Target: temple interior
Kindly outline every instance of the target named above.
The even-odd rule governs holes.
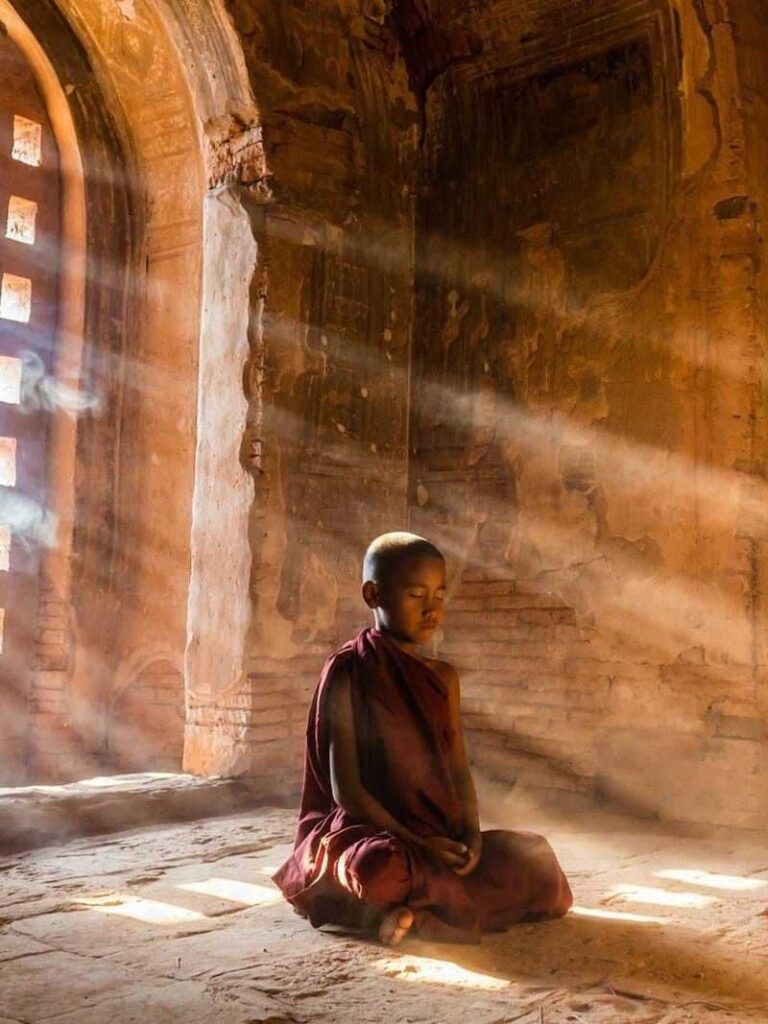
[[[768,1020],[768,620],[768,251],[768,0],[0,0],[0,1024],[209,1021],[224,1024],[455,1022],[471,1014],[473,1024],[713,1024]],[[370,621],[360,597],[360,560],[373,536],[404,528],[431,539],[448,560],[448,611],[434,651],[461,675],[463,727],[486,826],[546,832],[572,883],[575,905],[567,917],[458,946],[409,938],[394,950],[340,930],[315,930],[291,912],[269,877],[293,841],[309,702],[325,658]]]

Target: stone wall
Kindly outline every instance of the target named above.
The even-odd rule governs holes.
[[[192,511],[196,478],[199,346],[208,311],[202,308],[202,278],[212,246],[203,233],[203,205],[215,161],[205,147],[206,129],[230,103],[242,120],[255,118],[246,100],[240,100],[237,60],[227,62],[230,27],[220,25],[215,4],[190,13],[184,0],[166,6],[142,1],[123,6],[89,0],[29,0],[21,15],[0,0],[0,21],[23,48],[44,96],[62,158],[62,246],[56,355],[51,368],[56,387],[78,388],[99,407],[79,417],[59,404],[49,415],[45,507],[59,521],[55,546],[43,553],[37,647],[29,652],[30,720],[26,761],[30,779],[63,782],[101,769],[137,749],[130,721],[110,722],[124,686],[143,686],[140,667],[160,660],[171,665],[180,681],[185,655],[192,554]],[[221,427],[241,439],[243,428],[235,396],[243,375],[237,366]],[[238,134],[239,151],[228,161],[233,173],[253,152],[241,143],[254,135],[253,124]],[[218,290],[219,301],[226,306],[229,281],[223,279]],[[121,738],[128,746],[115,756]]]
[[[154,659],[143,665],[127,680],[125,685],[114,693],[106,710],[106,749],[105,766],[108,773],[143,772],[179,772],[182,768],[185,726],[185,692],[183,675],[173,664],[162,659]]]
[[[417,113],[403,63],[384,24],[384,5],[349,2],[317,5],[273,0],[245,3],[230,4],[259,108],[269,175],[269,198],[249,206],[261,267],[252,287],[252,309],[260,316],[245,377],[252,401],[242,457],[255,479],[255,500],[251,518],[253,621],[244,653],[242,674],[228,686],[191,702],[186,763],[190,769],[247,771],[263,794],[293,792],[298,785],[309,696],[325,656],[366,619],[357,597],[360,555],[371,535],[405,522],[406,434],[412,287],[412,212]]]
[[[185,768],[198,773],[246,773],[262,796],[296,793],[308,699],[325,655],[367,619],[358,595],[359,557],[372,535],[407,524],[443,544],[451,563],[451,603],[441,650],[461,668],[472,757],[479,771],[543,799],[583,807],[596,797],[663,817],[752,825],[762,822],[768,757],[764,734],[765,417],[762,375],[766,287],[761,228],[768,187],[762,5],[740,0],[514,0],[332,0],[228,0],[226,10],[182,0],[100,8],[100,20],[86,18],[91,0],[68,0],[69,18],[92,51],[140,180],[139,235],[121,256],[125,265],[146,251],[157,286],[142,334],[106,334],[123,370],[113,375],[108,351],[99,357],[117,397],[132,366],[141,386],[78,437],[75,601],[55,576],[46,580],[41,616],[51,616],[33,687],[33,718],[52,738],[36,745],[42,771],[80,771],[85,757],[125,767],[134,736],[178,721],[181,675],[186,687]],[[154,109],[182,150],[200,160],[201,192],[180,205],[154,143]],[[183,107],[166,110],[162,75],[130,85],[117,57],[137,40],[150,53],[164,32],[158,57]],[[199,339],[187,319],[167,340],[162,295],[173,293],[203,309]],[[94,90],[73,92],[85,123],[95,108]],[[178,732],[172,750],[154,749],[153,766],[178,764]],[[65,604],[70,625],[52,647]],[[140,521],[133,522],[131,495],[142,495]]]
[[[763,524],[764,424],[760,201],[765,175],[755,164],[764,88],[756,57],[759,35],[753,15],[730,4],[606,3],[473,6],[472,29],[482,36],[481,52],[432,85],[427,94],[425,159],[417,231],[418,284],[414,389],[417,451],[411,479],[412,524],[442,538],[457,562],[456,590],[446,646],[463,669],[472,747],[477,766],[506,781],[579,805],[596,794],[629,809],[675,818],[758,826],[764,819],[768,759],[764,736]]]

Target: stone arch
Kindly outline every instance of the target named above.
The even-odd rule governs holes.
[[[112,772],[159,771],[178,771],[182,768],[185,725],[185,701],[183,665],[175,652],[158,650],[143,652],[129,661],[115,680],[107,707],[104,768]]]
[[[172,650],[172,664],[184,664],[186,693],[210,693],[238,678],[250,612],[246,583],[250,562],[248,523],[253,487],[240,458],[249,405],[241,383],[249,352],[249,295],[257,256],[250,219],[241,202],[243,188],[258,198],[266,189],[259,120],[236,36],[218,2],[199,6],[184,0],[144,0],[96,5],[86,0],[30,0],[21,8],[0,0],[0,20],[26,53],[39,79],[59,142],[70,156],[66,172],[64,262],[70,269],[62,296],[57,377],[101,393],[103,413],[77,422],[60,415],[53,424],[49,472],[50,502],[61,521],[59,545],[46,556],[42,574],[47,607],[67,619],[67,650],[57,665],[37,667],[33,688],[61,687],[59,742],[63,731],[72,762],[62,773],[73,774],[104,747],[106,717],[122,666],[159,647]],[[39,754],[40,736],[32,736],[32,750]]]

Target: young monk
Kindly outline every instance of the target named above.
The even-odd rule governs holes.
[[[573,902],[569,885],[547,840],[531,832],[481,831],[475,790],[467,763],[460,718],[459,680],[453,666],[422,654],[444,617],[445,563],[442,554],[426,539],[407,533],[388,533],[373,541],[364,558],[362,597],[373,613],[375,628],[364,630],[327,660],[309,714],[302,800],[294,851],[273,877],[288,901],[316,927],[328,923],[377,928],[381,942],[394,945],[411,930],[426,938],[450,941],[478,941],[481,932],[505,930],[512,923],[565,915]]]

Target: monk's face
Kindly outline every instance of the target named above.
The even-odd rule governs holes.
[[[445,563],[440,559],[420,556],[403,559],[392,567],[385,580],[375,587],[373,594],[377,625],[400,640],[418,645],[428,645],[443,620],[446,582]]]

